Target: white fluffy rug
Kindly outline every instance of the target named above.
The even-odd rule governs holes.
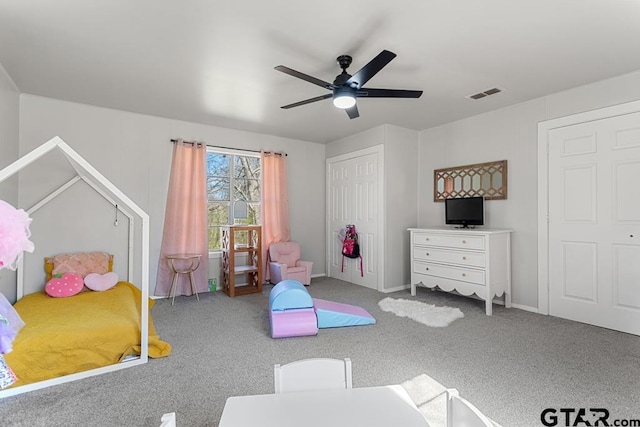
[[[387,297],[381,300],[378,304],[383,311],[391,312],[400,317],[406,317],[432,327],[445,327],[455,320],[465,316],[460,309],[448,307],[439,307],[418,301],[402,299],[395,299]]]

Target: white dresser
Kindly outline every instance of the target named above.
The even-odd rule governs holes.
[[[415,297],[417,283],[429,288],[438,287],[445,291],[456,291],[467,296],[475,294],[486,302],[486,315],[492,315],[492,298],[505,294],[505,307],[511,307],[511,285],[510,234],[513,230],[499,229],[459,229],[440,227],[419,229],[410,228],[411,257],[411,294]]]

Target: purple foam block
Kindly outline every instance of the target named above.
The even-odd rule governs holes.
[[[317,335],[318,331],[318,324],[314,308],[305,308],[303,309],[294,309],[282,311],[270,311],[271,332],[272,338],[277,338],[303,336]]]

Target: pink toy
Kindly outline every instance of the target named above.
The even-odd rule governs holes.
[[[341,303],[312,298],[309,292],[298,280],[284,280],[277,284],[271,291],[269,299],[269,311],[272,337],[277,338],[316,335],[319,328],[327,328],[376,324],[375,319],[364,309],[360,307]]]
[[[6,202],[0,200],[0,269],[5,268],[15,270],[20,259],[24,251],[33,252],[34,248],[34,244],[29,240],[30,234],[29,225],[32,220],[24,210],[15,208]]]
[[[270,311],[271,331],[272,338],[279,338],[301,336],[308,336],[317,335],[318,331],[317,321],[315,312],[313,308],[305,308],[301,309],[292,309],[284,311]]]
[[[5,354],[12,351],[12,343],[18,333],[25,325],[18,313],[2,293],[0,293],[0,354]],[[0,377],[1,375],[1,366],[0,368]]]

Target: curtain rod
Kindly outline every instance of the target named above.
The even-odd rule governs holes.
[[[195,141],[182,141],[183,143],[192,144],[201,144],[207,146],[207,147],[218,148],[233,150],[249,152],[261,153],[263,151],[259,150],[254,150],[229,147],[213,145],[199,143]],[[264,151],[266,154],[281,155],[288,156],[288,154],[283,152],[281,153],[278,152]],[[171,139],[170,141],[173,143],[179,142],[181,140],[177,139]]]

